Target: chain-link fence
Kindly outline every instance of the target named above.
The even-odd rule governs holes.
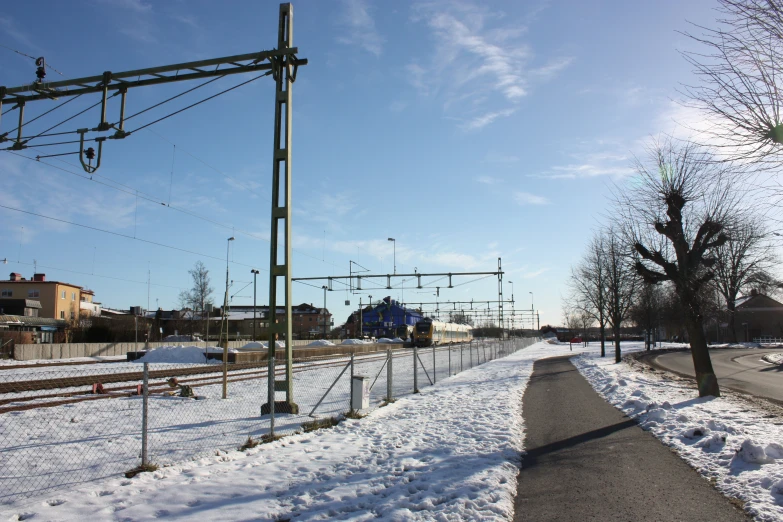
[[[0,503],[139,469],[145,466],[162,466],[208,456],[337,422],[342,416],[361,409],[361,414],[460,372],[527,347],[537,340],[530,337],[499,341],[482,341],[439,347],[395,349],[352,356],[333,356],[295,360],[293,367],[293,398],[300,411],[296,414],[261,415],[269,395],[268,362],[229,365],[224,383],[223,364],[174,364],[124,363],[0,369]],[[362,399],[352,395],[352,382],[369,390],[369,407],[353,401]],[[285,364],[275,365],[277,381],[285,379]],[[283,400],[285,393],[277,391],[277,401]]]

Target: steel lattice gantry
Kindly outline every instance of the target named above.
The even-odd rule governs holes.
[[[79,143],[79,157],[85,170],[91,174],[100,166],[101,148],[104,140],[119,140],[129,137],[134,132],[217,96],[213,96],[131,131],[125,129],[126,120],[165,103],[165,101],[125,118],[125,104],[129,89],[140,87],[244,73],[261,73],[257,78],[271,74],[276,83],[275,102],[272,194],[271,216],[269,351],[270,363],[275,353],[275,342],[280,334],[284,334],[286,367],[284,380],[275,382],[274,391],[270,390],[267,404],[262,406],[262,414],[270,413],[269,403],[275,403],[275,411],[297,413],[299,408],[293,401],[292,375],[291,222],[291,158],[292,84],[296,78],[298,67],[308,63],[307,59],[301,59],[296,56],[298,49],[293,46],[293,9],[290,3],[280,4],[277,48],[272,50],[121,72],[107,71],[99,75],[54,82],[45,82],[42,74],[37,81],[17,87],[0,86],[0,117],[18,109],[17,128],[0,134],[0,143],[11,142],[6,150],[22,150],[29,147],[56,146]],[[42,100],[55,100],[65,97],[75,97],[92,93],[102,93],[100,120],[95,127],[48,134],[48,130],[36,135],[25,135],[26,126],[24,108],[26,103]],[[108,99],[121,95],[119,118],[111,120],[107,117]],[[40,143],[36,141],[49,136],[76,134],[80,139],[58,143]],[[84,146],[85,142],[98,142],[97,164],[85,163],[84,157],[92,158]],[[285,306],[285,317],[277,319],[278,290],[282,287]],[[285,392],[285,401],[274,402],[275,391]],[[104,133],[98,137],[85,138],[90,133]],[[48,129],[54,129],[73,118],[69,118]],[[251,79],[224,92],[253,81]],[[4,112],[3,106],[13,106]],[[274,374],[274,368],[270,368],[270,376]]]

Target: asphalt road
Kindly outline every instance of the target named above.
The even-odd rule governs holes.
[[[782,353],[783,349],[717,349],[709,351],[713,367],[718,379],[719,386],[783,402],[783,366],[776,366],[762,361],[761,356],[767,353]],[[659,354],[652,357],[650,362],[662,368],[693,377],[694,376],[693,363],[690,351]]]
[[[514,521],[735,521],[748,520],[744,514],[674,453],[599,396],[565,357],[536,361],[531,380],[523,398],[523,415],[526,427],[525,453],[519,475]]]

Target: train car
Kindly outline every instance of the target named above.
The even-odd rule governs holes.
[[[472,327],[463,324],[447,323],[437,321],[427,318],[416,323],[413,332],[413,342],[416,346],[421,347],[454,343],[465,342],[472,340]]]
[[[395,336],[401,339],[406,342],[412,339],[413,336],[414,326],[408,325],[401,325],[396,328],[395,332]]]

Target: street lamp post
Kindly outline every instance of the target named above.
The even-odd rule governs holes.
[[[396,276],[396,242],[395,238],[388,238],[388,242],[389,241],[393,242],[393,255],[394,265],[393,272]]]
[[[534,295],[532,291],[528,293],[531,295],[531,329],[535,329],[535,322],[534,301]]]
[[[222,398],[227,399],[227,369],[228,347],[228,317],[227,313],[229,284],[229,260],[230,242],[235,240],[233,236],[227,239],[227,259],[226,282],[223,311],[223,321],[225,324],[225,328],[226,336],[223,342],[223,381]],[[221,336],[223,331],[223,327],[221,327]]]
[[[253,341],[256,341],[256,278],[260,271],[256,269],[251,269],[251,273],[253,274],[254,278],[254,290],[253,321]]]
[[[325,285],[323,285],[322,288],[324,291],[324,305],[322,310],[323,332],[323,338],[326,339],[327,337],[326,313],[326,294],[328,287]]]

